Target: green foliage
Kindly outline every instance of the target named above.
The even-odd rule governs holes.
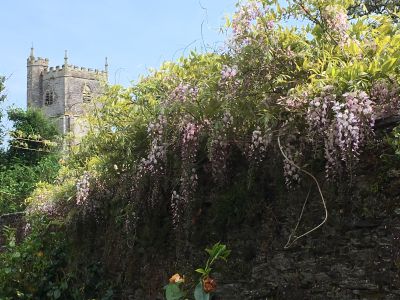
[[[66,261],[65,253],[66,241],[57,223],[51,223],[41,216],[38,220],[32,220],[31,227],[33,231],[24,239],[22,243],[17,243],[15,230],[11,229],[6,229],[4,234],[8,237],[6,247],[0,254],[0,299],[66,299],[65,297],[60,298],[62,294],[68,293],[68,283],[69,279],[66,277],[60,277],[60,270],[65,267]]]
[[[219,242],[215,244],[214,244],[212,248],[204,250],[208,253],[209,257],[204,268],[200,268],[195,270],[196,272],[201,274],[202,278],[208,277],[210,274],[212,270],[212,266],[215,262],[219,260],[223,260],[226,262],[229,255],[231,251],[226,249],[226,245],[220,244]]]
[[[182,128],[188,120],[203,127],[199,151],[207,157],[197,157],[191,168],[197,169],[201,162],[212,161],[212,143],[223,127],[224,114],[229,113],[232,117],[232,125],[224,135],[230,147],[242,152],[242,157],[246,157],[252,134],[259,127],[267,141],[275,140],[280,133],[297,132],[296,136],[310,136],[307,113],[310,101],[321,93],[325,87],[332,87],[332,92],[343,104],[343,93],[355,91],[370,92],[374,84],[383,78],[395,83],[399,83],[400,34],[392,18],[383,15],[358,18],[338,29],[333,27],[336,15],[352,5],[353,1],[309,1],[291,3],[286,9],[262,0],[260,6],[269,6],[265,14],[252,21],[242,37],[248,42],[223,54],[201,54],[193,53],[175,63],[169,62],[130,88],[125,89],[119,86],[108,87],[89,119],[90,131],[80,145],[73,148],[67,163],[69,169],[77,179],[86,171],[93,172],[111,185],[127,174],[137,173],[141,161],[148,156],[152,141],[147,127],[160,116],[164,116],[167,123],[162,142],[166,149],[168,161],[164,167],[168,169],[169,179],[180,176],[179,171],[186,162],[177,156],[181,148]],[[277,25],[289,18],[307,18],[310,22],[300,27],[278,25],[270,30],[265,30],[265,22],[274,21]],[[182,85],[196,90],[196,95],[186,101],[176,100],[174,94]],[[225,81],[220,75],[227,66],[237,66],[238,72],[234,79]],[[164,186],[176,186],[176,182],[168,182],[162,177]],[[319,158],[324,159],[324,151],[318,151]],[[238,21],[227,23],[233,28]],[[302,162],[315,158],[302,157]],[[306,146],[310,150],[310,140]],[[275,142],[267,146],[275,147]],[[289,100],[295,103],[288,105]]]
[[[58,159],[59,161],[59,155],[53,154],[39,160],[36,165],[26,164],[23,161],[15,160],[13,164],[3,165],[0,168],[0,180],[2,183],[0,190],[0,214],[23,210],[25,206],[24,199],[27,198],[36,187],[38,182],[45,182],[52,183],[58,174],[59,166]]]
[[[398,126],[394,128],[390,137],[388,137],[388,141],[394,149],[396,155],[400,158],[400,126]]]
[[[4,249],[0,254],[0,299],[63,299],[67,300],[72,299],[80,300],[89,299],[109,300],[114,296],[110,285],[103,277],[101,270],[89,265],[84,271],[86,275],[85,280],[75,277],[77,273],[69,271],[68,264],[71,257],[71,247],[69,241],[65,236],[65,226],[63,222],[52,220],[42,214],[35,214],[28,217],[27,234],[21,242],[17,241],[15,229],[5,228],[4,233],[7,238],[7,242]]]
[[[388,15],[398,21],[398,15],[395,13],[398,13],[400,9],[400,3],[396,0],[357,0],[349,9],[349,16],[364,16],[372,14],[379,14]]]
[[[183,291],[182,292],[179,286],[180,283],[171,283],[166,286],[165,287],[165,291],[166,299],[169,300],[178,300],[182,299],[185,295]]]
[[[1,158],[2,162],[0,168],[0,180],[2,184],[0,188],[0,214],[23,210],[25,207],[24,199],[35,189],[37,182],[45,182],[52,183],[55,179],[58,173],[60,155],[55,147],[58,137],[58,133],[56,128],[44,115],[41,111],[32,109],[25,111],[18,109],[8,111],[9,118],[13,123],[13,130],[11,134],[10,148],[5,152]]]
[[[10,133],[10,148],[8,152],[10,159],[16,158],[17,159],[23,161],[27,164],[32,163],[34,164],[49,153],[54,152],[57,145],[57,141],[59,137],[59,133],[54,123],[45,116],[41,110],[29,108],[26,112],[21,109],[12,109],[8,111],[8,119],[13,122],[13,128]]]
[[[210,294],[205,292],[203,288],[203,284],[201,280],[196,286],[194,292],[194,296],[195,300],[209,300],[210,298]]]
[[[211,279],[210,274],[212,270],[211,266],[213,266],[216,261],[221,260],[226,262],[229,255],[231,251],[227,250],[226,246],[218,242],[210,249],[205,249],[209,256],[206,262],[205,267],[196,269],[195,272],[202,274],[198,283],[194,289],[194,300],[206,300],[210,299],[210,294],[215,290],[216,286],[215,281]],[[167,300],[175,300],[186,299],[185,296],[186,294],[181,286],[184,284],[184,279],[178,274],[176,274],[170,278],[170,283],[164,287]]]

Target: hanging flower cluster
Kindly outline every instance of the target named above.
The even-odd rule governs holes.
[[[219,86],[225,88],[226,97],[231,97],[230,93],[228,92],[235,92],[240,83],[238,79],[237,80],[238,70],[238,66],[234,65],[235,66],[229,66],[225,65],[222,67],[221,74],[221,78],[219,82]]]
[[[77,181],[76,186],[77,191],[76,196],[76,204],[79,205],[86,205],[87,203],[87,199],[89,195],[90,189],[90,173],[86,171],[85,171],[81,178]]]
[[[179,83],[179,84],[172,92],[170,96],[170,98],[174,101],[183,102],[193,100],[197,97],[198,93],[199,92],[198,87],[194,87],[189,84]]]
[[[216,180],[222,179],[226,171],[227,166],[227,162],[229,151],[229,144],[228,140],[229,136],[229,132],[232,130],[233,122],[233,116],[229,112],[225,112],[223,116],[222,121],[218,127],[213,128],[211,135],[209,150],[209,159],[211,163],[213,178]]]
[[[39,205],[36,209],[42,213],[48,216],[56,216],[58,213],[59,215],[59,210],[57,208],[55,203],[53,202],[48,201]]]
[[[269,20],[263,23],[260,19],[267,13],[267,9],[262,6],[259,2],[253,1],[248,2],[239,6],[232,19],[232,32],[233,34],[231,44],[232,42],[232,48],[237,50],[238,49],[249,44],[253,38],[251,36],[252,26],[256,26],[259,31],[264,29],[268,31],[273,29],[274,24],[272,20]]]
[[[352,92],[343,94],[345,102],[343,103],[335,103],[332,108],[335,113],[336,141],[341,151],[342,160],[347,161],[358,155],[359,151],[360,145],[363,144],[374,125],[375,117],[373,113],[372,102],[369,97],[365,92]]]
[[[372,129],[374,125],[375,117],[373,113],[373,103],[365,92],[359,91],[342,94],[343,102],[339,102],[334,95],[326,93],[310,101],[307,118],[311,133],[311,140],[315,142],[315,139],[322,137],[324,141],[324,152],[327,163],[326,169],[327,176],[335,174],[340,168],[340,161],[344,162],[347,167],[351,168],[353,163],[358,159],[361,144],[364,144],[368,136],[372,133]]]
[[[181,157],[185,176],[182,176],[181,180],[184,181],[188,178],[191,182],[191,190],[197,186],[197,176],[195,170],[193,166],[195,163],[197,158],[197,154],[199,146],[199,140],[201,131],[204,126],[189,121],[183,126],[182,137],[182,144]],[[185,192],[181,194],[186,194]]]
[[[278,101],[277,103],[282,106],[282,108],[286,110],[287,111],[294,111],[302,109],[305,105],[306,107],[308,103],[308,95],[305,91],[303,94],[299,96],[295,95],[289,95],[285,97],[281,97]]]
[[[177,228],[181,221],[181,203],[179,194],[174,190],[172,193],[171,197],[171,201],[172,219],[173,225],[176,229]]]
[[[339,42],[339,45],[343,46],[347,42],[349,38],[348,32],[349,24],[347,15],[347,11],[342,7],[337,5],[329,5],[323,11],[322,15],[328,28],[335,38],[337,38]]]
[[[316,97],[309,102],[309,106],[307,112],[307,121],[310,129],[308,133],[310,139],[314,144],[314,146],[319,145],[318,140],[324,137],[327,131],[329,131],[331,115],[332,115],[332,108],[336,100],[336,96],[333,91],[333,86],[326,86],[319,97]]]
[[[397,115],[400,111],[400,89],[398,84],[394,82],[395,83],[390,83],[385,80],[381,80],[375,83],[374,83],[371,89],[371,100],[373,100],[375,104],[375,110],[376,118],[382,118],[387,117],[393,115]]]
[[[165,128],[167,124],[167,121],[164,115],[159,115],[156,121],[149,124],[147,129],[148,133],[152,139],[149,153],[147,157],[142,159],[139,165],[139,172],[141,176],[145,174],[151,174],[153,175],[162,173],[164,169],[164,165],[166,161],[166,144],[163,139],[164,135]]]
[[[291,135],[286,138],[286,141],[284,147],[284,152],[287,158],[284,158],[283,162],[284,172],[285,184],[289,189],[300,183],[301,178],[299,169],[293,164],[300,165],[299,161],[300,161],[303,155],[300,144],[300,139],[293,135]]]
[[[269,136],[261,131],[260,127],[257,127],[252,133],[251,143],[250,144],[248,152],[248,156],[251,161],[257,165],[263,161],[266,157],[267,147],[269,143]]]
[[[222,67],[221,76],[221,80],[225,81],[235,77],[237,75],[238,71],[238,67],[236,66],[228,67],[230,66],[225,65]]]
[[[201,131],[203,126],[194,122],[189,120],[182,125],[181,150],[182,171],[180,179],[180,188],[179,195],[175,190],[172,194],[171,199],[171,206],[173,217],[174,226],[178,226],[181,221],[180,217],[188,206],[191,200],[193,195],[196,191],[198,183],[198,177],[195,165],[197,159],[197,155],[199,147],[199,140]]]

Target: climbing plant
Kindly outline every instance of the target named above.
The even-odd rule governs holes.
[[[31,208],[43,207],[45,203],[63,203],[70,213],[68,219],[79,218],[86,220],[92,217],[98,222],[114,220],[124,234],[127,245],[136,245],[139,226],[162,220],[165,238],[176,247],[177,260],[184,254],[196,226],[208,207],[219,206],[218,199],[232,205],[236,195],[222,193],[239,182],[246,182],[233,190],[245,196],[262,187],[253,182],[265,182],[273,177],[281,178],[287,189],[294,189],[308,178],[315,184],[321,196],[323,222],[298,238],[320,228],[327,218],[328,213],[320,182],[323,176],[331,182],[356,177],[360,156],[371,143],[381,142],[376,140],[375,123],[398,113],[400,106],[399,100],[400,32],[396,18],[383,14],[370,14],[360,16],[348,10],[356,3],[350,0],[320,0],[288,1],[284,6],[280,1],[250,0],[238,3],[236,11],[227,21],[226,29],[227,37],[226,46],[222,51],[211,53],[193,52],[175,62],[167,62],[131,87],[109,86],[101,97],[95,101],[93,111],[88,118],[89,132],[81,142],[71,146],[70,153],[63,161],[56,184],[41,186],[30,200]]]

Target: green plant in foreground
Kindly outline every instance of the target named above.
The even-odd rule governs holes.
[[[394,128],[392,134],[388,139],[389,144],[393,147],[394,150],[396,155],[400,156],[400,126],[398,126]]]
[[[216,287],[216,283],[214,279],[210,277],[212,267],[217,260],[221,259],[226,261],[231,251],[227,250],[226,246],[218,242],[210,249],[205,249],[209,256],[204,267],[205,268],[199,268],[195,270],[197,273],[201,274],[199,281],[194,290],[194,300],[209,300],[211,294],[215,291]],[[169,279],[170,283],[165,287],[166,295],[166,300],[176,300],[185,299],[185,293],[181,287],[185,281],[183,276],[182,278],[179,274],[175,274]]]
[[[0,254],[0,299],[68,299],[61,296],[70,292],[69,279],[63,272],[66,262],[66,242],[61,232],[62,225],[55,222],[51,222],[45,218],[37,216],[30,219],[31,227],[31,231],[22,242],[17,243],[16,230],[11,228],[5,228],[4,233],[6,240],[3,250]]]

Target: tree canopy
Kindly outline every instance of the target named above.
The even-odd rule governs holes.
[[[58,161],[59,157],[59,149],[56,147],[59,142],[59,136],[56,128],[44,115],[40,110],[29,109],[26,111],[19,109],[8,110],[9,120],[13,122],[13,128],[10,134],[9,148],[3,150],[1,157],[0,176],[1,187],[0,188],[0,214],[23,210],[25,207],[25,199],[35,188],[39,182],[52,182],[57,174],[59,167]]]
[[[378,14],[387,15],[397,20],[399,18],[397,14],[400,10],[400,2],[397,0],[356,0],[349,8],[349,16],[354,17],[364,16],[372,14]]]
[[[13,123],[13,127],[10,133],[10,147],[8,151],[8,157],[11,159],[15,159],[24,160],[25,163],[36,163],[41,158],[54,150],[54,147],[58,141],[59,133],[54,123],[45,116],[41,110],[31,108],[25,111],[21,109],[10,109],[8,112],[8,118]]]

